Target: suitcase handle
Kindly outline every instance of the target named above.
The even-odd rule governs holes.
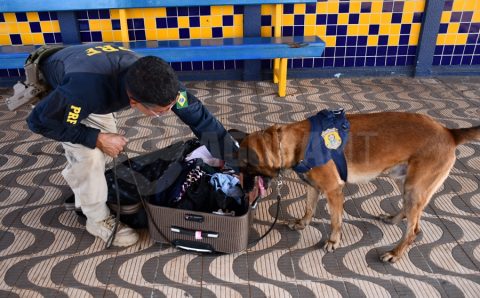
[[[204,243],[185,240],[177,240],[179,239],[171,241],[173,242],[171,243],[177,248],[189,251],[193,251],[199,253],[211,253],[215,252],[215,251],[211,245]]]
[[[209,231],[193,230],[180,227],[176,226],[171,226],[170,230],[171,232],[183,234],[196,237],[195,238],[195,239],[200,240],[204,238],[218,238],[219,234],[216,232]]]

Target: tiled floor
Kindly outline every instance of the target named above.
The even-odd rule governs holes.
[[[279,222],[266,238],[244,251],[232,254],[198,255],[155,243],[150,239],[147,230],[141,230],[141,240],[137,245],[124,249],[104,249],[104,245],[85,231],[84,220],[71,211],[65,211],[61,203],[71,193],[60,173],[65,163],[60,144],[30,133],[24,121],[30,110],[26,108],[10,113],[2,102],[0,111],[0,297],[66,297],[112,296],[129,297],[145,296],[158,297],[391,297],[478,297],[480,289],[480,146],[478,142],[457,147],[458,159],[449,177],[426,209],[422,218],[423,232],[403,259],[393,265],[379,262],[379,256],[399,241],[405,223],[392,227],[374,219],[377,214],[398,210],[400,202],[400,191],[391,179],[382,177],[364,185],[347,184],[342,247],[333,253],[325,253],[321,248],[327,236],[329,221],[325,200],[320,201],[313,224],[302,231],[291,231],[284,224],[285,220],[303,215],[305,190],[303,185],[293,173],[285,178]],[[344,108],[350,113],[366,113],[380,111],[406,111],[428,114],[449,127],[467,127],[480,124],[480,78],[450,77],[418,79],[402,77],[382,78],[322,79],[289,80],[286,99],[276,98],[274,85],[269,82],[191,82],[186,84],[209,108],[227,128],[235,128],[250,132],[275,124],[300,120],[324,108]],[[142,118],[138,112],[127,110],[119,114],[120,126],[129,140],[129,151],[137,155],[191,136],[189,130],[172,115],[160,119]],[[276,199],[269,197],[261,202],[253,228],[258,233],[264,232],[272,222],[276,211]]]

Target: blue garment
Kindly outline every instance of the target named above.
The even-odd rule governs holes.
[[[92,114],[106,114],[118,111],[129,106],[129,100],[126,92],[124,78],[129,66],[141,58],[131,50],[116,45],[100,44],[84,44],[82,45],[70,46],[57,52],[40,63],[40,68],[44,76],[52,88],[51,92],[37,104],[27,120],[29,128],[34,132],[58,141],[81,144],[92,149],[96,147],[96,141],[100,130],[83,125],[79,122]],[[172,107],[173,111],[184,123],[188,125],[203,145],[207,147],[214,157],[224,160],[233,167],[236,163],[233,159],[234,153],[239,150],[233,139],[223,126],[203,105],[195,96],[187,92],[188,104],[183,108]]]
[[[233,176],[220,173],[214,173],[210,179],[210,183],[216,191],[220,190],[226,195],[235,199],[240,206],[241,201],[244,196],[243,190],[240,186],[240,182],[239,179]]]
[[[303,160],[292,169],[298,173],[304,173],[315,167],[322,165],[333,159],[342,180],[346,181],[348,177],[346,160],[344,153],[344,148],[348,138],[348,133],[351,126],[345,116],[343,109],[331,111],[327,110],[323,110],[308,119],[311,125],[311,129],[308,144],[305,151]]]

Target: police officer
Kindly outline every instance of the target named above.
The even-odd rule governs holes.
[[[223,127],[202,104],[198,99],[187,91],[181,84],[172,68],[163,60],[154,56],[140,57],[129,49],[119,46],[107,44],[85,44],[67,47],[42,60],[39,68],[52,91],[37,104],[27,120],[29,128],[34,132],[61,142],[65,152],[67,164],[62,174],[74,193],[76,207],[80,207],[87,218],[86,228],[89,233],[107,242],[113,234],[115,219],[106,205],[108,188],[104,174],[106,155],[116,158],[126,145],[128,140],[117,132],[116,122],[113,113],[128,106],[138,110],[145,115],[157,117],[172,110],[212,152],[214,156],[228,161],[236,147],[233,140]],[[130,227],[120,224],[114,237],[113,246],[129,246],[137,242],[138,234]]]

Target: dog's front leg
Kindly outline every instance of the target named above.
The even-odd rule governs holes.
[[[340,244],[341,237],[342,231],[341,232],[342,225],[343,205],[344,201],[344,197],[341,185],[338,185],[338,187],[325,192],[331,216],[331,233],[329,238],[324,246],[324,251],[331,252],[338,248]]]
[[[315,212],[316,208],[319,198],[319,191],[313,187],[308,185],[307,188],[307,193],[306,206],[305,215],[300,219],[296,219],[289,222],[288,223],[288,227],[293,230],[302,230],[307,226],[309,225]]]

